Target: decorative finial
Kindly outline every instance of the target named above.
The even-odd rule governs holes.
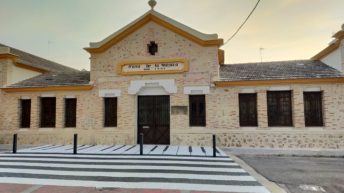
[[[155,9],[154,8],[157,3],[155,0],[149,0],[149,2],[148,3],[151,8],[151,9]]]

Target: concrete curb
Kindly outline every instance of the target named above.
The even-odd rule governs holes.
[[[275,183],[268,180],[268,179],[261,175],[257,172],[251,167],[242,160],[231,153],[227,152],[226,151],[227,155],[228,155],[245,170],[251,175],[259,182],[263,185],[272,193],[287,193],[287,192]]]

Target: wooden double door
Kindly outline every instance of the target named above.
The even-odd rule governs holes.
[[[138,96],[138,135],[143,132],[144,136],[144,144],[170,144],[170,96]],[[139,135],[138,137],[138,143],[139,141]]]

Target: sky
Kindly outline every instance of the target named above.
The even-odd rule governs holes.
[[[8,45],[53,61],[79,69],[89,69],[89,55],[83,48],[88,46],[90,42],[100,41],[142,15],[150,9],[146,0],[4,0],[0,0],[0,43]],[[237,35],[227,44],[221,47],[226,52],[225,59],[225,64],[251,62],[287,60],[308,59],[327,46],[333,34],[341,29],[341,26],[344,22],[344,0],[262,0],[249,20]],[[257,0],[158,0],[155,10],[203,33],[216,33],[226,41],[232,35],[247,16],[255,4]]]

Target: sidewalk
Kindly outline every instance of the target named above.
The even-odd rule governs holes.
[[[344,193],[344,163],[343,150],[309,150],[291,149],[283,150],[279,149],[241,148],[227,148],[225,152],[234,154],[251,167],[258,173],[268,179],[268,181],[276,183],[288,193]],[[266,187],[268,186],[263,183]]]
[[[342,149],[302,149],[294,148],[286,149],[266,148],[222,148],[225,152],[230,153],[236,155],[271,155],[278,156],[283,155],[290,156],[311,157],[344,157],[344,150]]]
[[[7,152],[11,152],[12,150],[12,144],[0,144],[0,153]],[[38,145],[19,145],[17,149],[21,149],[33,147]]]

